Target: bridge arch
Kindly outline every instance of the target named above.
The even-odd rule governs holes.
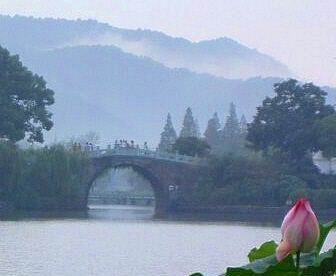
[[[155,216],[159,217],[164,216],[167,212],[169,205],[169,192],[163,180],[158,177],[152,169],[141,162],[136,162],[140,160],[129,159],[121,157],[122,158],[101,158],[93,160],[95,169],[87,185],[85,193],[85,203],[87,207],[90,190],[95,180],[99,178],[102,174],[108,170],[112,169],[125,168],[131,168],[142,176],[149,181],[153,191],[155,199]]]
[[[207,170],[205,165],[196,158],[169,154],[163,154],[159,152],[146,151],[139,151],[135,149],[130,150],[118,149],[113,150],[109,149],[90,153],[90,166],[86,180],[84,184],[78,204],[79,208],[87,208],[88,198],[89,192],[94,181],[105,171],[112,168],[131,167],[149,181],[153,190],[155,198],[155,216],[162,217],[171,211],[176,210],[176,206],[188,199],[197,186],[200,176],[207,175]]]

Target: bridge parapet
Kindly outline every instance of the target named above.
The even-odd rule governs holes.
[[[137,148],[115,147],[117,148],[97,149],[88,152],[89,156],[93,158],[98,158],[102,157],[115,156],[121,155],[124,156],[131,156],[156,159],[190,164],[201,165],[205,163],[205,160],[201,158],[189,156],[178,154],[163,152],[155,150]]]

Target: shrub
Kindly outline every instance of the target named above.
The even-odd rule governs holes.
[[[16,146],[10,143],[0,143],[0,169],[1,182],[0,199],[9,203],[20,209],[60,208],[65,208],[68,206],[81,195],[81,186],[86,177],[88,166],[88,160],[84,154],[67,150],[63,146],[58,145],[36,149],[21,150]]]

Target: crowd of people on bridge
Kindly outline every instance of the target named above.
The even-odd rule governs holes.
[[[73,151],[78,152],[80,152],[84,150],[85,151],[95,151],[100,149],[101,148],[97,145],[95,145],[89,142],[86,142],[83,146],[82,144],[78,142],[74,142],[72,145],[72,147]]]
[[[131,149],[140,149],[140,148],[139,144],[135,144],[134,140],[129,141],[124,139],[119,139],[121,140],[115,140],[114,147],[114,149],[124,148]],[[143,148],[143,149],[148,150],[148,146],[147,142],[145,142]]]
[[[72,147],[73,151],[77,152],[86,151],[99,151],[100,147],[90,142],[86,142],[83,146],[82,144],[78,142],[73,142]],[[121,140],[115,140],[114,145],[114,149],[140,149],[140,148],[139,144],[135,144],[134,140],[129,141],[124,139],[119,139]],[[147,142],[144,142],[143,149],[145,150],[149,150],[149,148]],[[112,148],[111,144],[110,144],[106,147],[111,150]]]

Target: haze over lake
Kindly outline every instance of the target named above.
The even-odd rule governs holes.
[[[217,275],[223,272],[224,267],[244,264],[247,260],[246,256],[250,248],[260,244],[264,241],[274,239],[279,242],[280,234],[278,226],[253,225],[248,223],[230,222],[204,222],[176,220],[155,220],[151,218],[152,212],[151,208],[107,206],[89,210],[87,217],[51,218],[23,218],[16,220],[6,220],[0,222],[0,275],[24,276],[57,276],[61,275],[68,276],[78,275],[85,276],[101,275],[136,276],[140,275],[153,276],[184,276],[196,271],[200,271],[207,275]],[[334,233],[328,245],[336,241]]]

